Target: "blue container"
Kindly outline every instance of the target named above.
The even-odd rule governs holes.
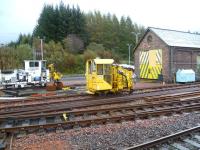
[[[181,83],[190,82],[194,82],[195,80],[195,72],[191,69],[183,70],[185,69],[179,69],[176,73],[176,82],[183,82]]]

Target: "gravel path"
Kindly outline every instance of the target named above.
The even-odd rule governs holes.
[[[67,130],[63,133],[57,134],[59,133],[49,133],[43,136],[39,136],[35,134],[31,134],[23,138],[15,139],[12,148],[14,150],[27,150],[25,149],[34,150],[38,149],[43,150],[77,150],[75,149],[84,150],[86,149],[91,150],[95,149],[103,150],[110,149],[108,150],[117,149],[122,149],[126,147],[131,146],[145,142],[164,136],[171,134],[178,131],[193,127],[200,124],[200,113],[192,113],[188,114],[185,114],[166,117],[155,118],[143,120],[131,121],[121,123],[117,123],[84,128],[71,130]]]

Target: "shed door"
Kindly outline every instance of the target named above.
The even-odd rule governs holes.
[[[196,62],[197,60],[196,71],[196,75],[199,80],[200,72],[200,56],[197,56]]]
[[[149,62],[148,60],[149,58],[148,59],[149,55],[148,57],[149,53],[148,51],[141,51],[140,54],[140,78],[148,78],[148,70]]]
[[[162,71],[161,72],[162,68],[162,50],[160,49],[156,50],[150,50],[145,52],[141,52],[140,55],[140,78],[149,79],[158,79],[158,78]]]

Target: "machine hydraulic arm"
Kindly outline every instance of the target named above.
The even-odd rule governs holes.
[[[63,82],[62,84],[61,79],[63,75],[55,69],[55,68],[54,64],[51,64],[48,66],[50,74],[50,78],[51,82],[47,85],[47,90],[53,91],[54,90],[59,90],[63,88]]]

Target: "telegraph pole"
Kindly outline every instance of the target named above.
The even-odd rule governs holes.
[[[129,66],[130,64],[130,52],[132,44],[129,44],[128,42],[127,47],[128,45],[129,57]]]
[[[43,39],[40,39],[41,49],[41,55],[43,61]]]
[[[139,33],[135,32],[130,32],[133,33],[135,35],[136,43],[135,44],[139,43],[138,42],[138,38],[139,40],[138,36],[142,33],[137,32]]]

